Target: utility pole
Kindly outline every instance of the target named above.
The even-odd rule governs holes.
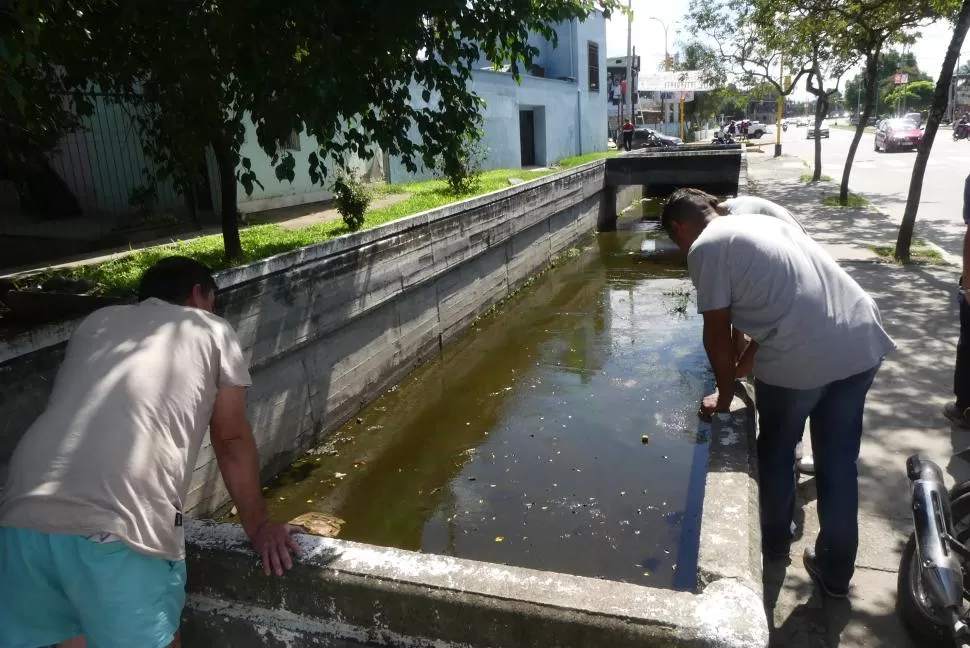
[[[777,101],[776,134],[776,139],[774,156],[778,157],[782,155],[782,145],[781,141],[784,95],[780,92]],[[785,81],[783,59],[783,53],[779,53],[779,72],[780,86],[785,89]]]
[[[632,0],[628,0],[628,20],[627,43],[626,70],[626,91],[624,99],[631,122],[635,124],[635,120],[633,116],[632,107],[633,82],[632,73]]]

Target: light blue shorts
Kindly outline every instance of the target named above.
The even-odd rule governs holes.
[[[79,635],[85,635],[88,648],[164,648],[173,641],[185,601],[186,571],[184,561],[170,561],[140,554],[119,541],[100,544],[81,536],[50,534],[21,529],[0,527],[0,648],[35,648],[52,645]]]

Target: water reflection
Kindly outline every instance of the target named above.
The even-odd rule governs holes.
[[[665,587],[693,588],[707,443],[694,416],[698,399],[711,384],[682,257],[658,242],[651,253],[644,242],[656,239],[656,224],[632,218],[616,233],[597,235],[585,243],[579,255],[550,272],[446,349],[441,357],[418,370],[331,436],[326,448],[301,460],[272,484],[269,493],[275,518],[289,519],[309,510],[327,511],[347,521],[339,537],[371,543]]]

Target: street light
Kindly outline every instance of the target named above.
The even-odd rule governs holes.
[[[671,60],[669,55],[668,40],[668,27],[666,23],[658,17],[651,16],[647,19],[659,22],[664,31],[664,70],[669,71],[671,66]],[[665,126],[666,123],[666,109],[663,91],[661,94],[661,103],[662,121]],[[674,21],[671,25],[676,25],[680,21]]]
[[[661,24],[664,31],[664,69],[669,71],[670,67],[670,61],[668,43],[668,27],[664,21],[657,17],[652,16],[647,19],[655,21]],[[671,24],[679,24],[678,20]]]

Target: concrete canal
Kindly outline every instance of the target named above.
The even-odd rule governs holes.
[[[713,385],[700,339],[700,322],[680,255],[662,253],[670,244],[654,222],[635,215],[621,219],[619,231],[590,236],[559,258],[558,264],[485,316],[443,352],[379,398],[266,487],[274,517],[282,520],[318,510],[345,520],[338,537],[367,543],[666,588],[694,590],[697,582],[697,553],[709,438],[695,415],[700,396]]]

